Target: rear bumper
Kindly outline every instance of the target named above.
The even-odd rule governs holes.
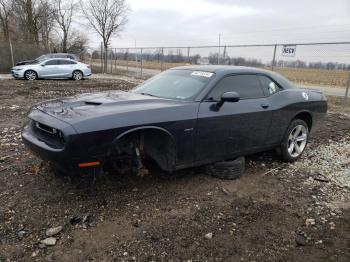
[[[84,77],[88,77],[92,75],[92,73],[91,69],[86,69],[85,71],[84,69],[83,75],[84,73]]]
[[[321,129],[324,123],[324,119],[326,118],[328,109],[328,104],[326,99],[324,95],[322,93],[324,100],[318,102],[317,110],[314,110],[312,114],[312,126],[311,130],[310,135],[314,135],[317,131]]]

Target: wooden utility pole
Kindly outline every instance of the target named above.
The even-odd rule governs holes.
[[[218,62],[217,60],[218,66],[220,64],[220,60],[221,46],[221,33],[219,33],[219,43],[218,58]]]
[[[347,101],[349,92],[350,84],[350,71],[349,73],[349,78],[348,76],[347,86],[344,98],[343,105],[343,106],[344,111],[347,104]]]

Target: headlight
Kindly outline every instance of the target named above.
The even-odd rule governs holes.
[[[15,71],[20,71],[24,69],[22,68],[18,68],[14,69],[11,70]]]

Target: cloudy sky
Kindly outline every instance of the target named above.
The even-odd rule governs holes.
[[[137,46],[176,46],[199,45],[217,45],[219,32],[222,36],[222,45],[266,43],[345,41],[350,40],[350,0],[344,0],[260,0],[128,0],[130,7],[129,22],[119,37],[113,39],[112,47],[125,47],[134,46],[136,40]],[[98,35],[90,38],[91,45],[97,45],[99,41]]]
[[[119,48],[134,47],[136,42],[137,47],[157,47],[166,46],[174,47],[189,46],[218,45],[219,39],[221,33],[221,45],[258,44],[273,44],[350,41],[350,0],[213,0],[127,0],[130,6],[129,21],[124,30],[118,37],[114,37],[111,42],[111,48]],[[297,46],[296,56],[292,58],[282,57],[282,46],[278,47],[276,54],[276,60],[302,60],[310,62],[329,62],[350,63],[350,45],[322,45],[318,46]],[[240,56],[249,59],[258,59],[265,62],[271,61],[274,51],[273,47],[252,47],[248,48],[228,48],[224,50],[228,56]],[[191,48],[191,54],[199,54],[203,56],[218,52],[218,48],[205,48],[197,49]],[[90,47],[98,48],[101,40],[96,34],[90,34]],[[167,49],[163,52],[177,52],[177,49]],[[187,54],[187,49],[183,48],[181,54]],[[151,52],[155,49],[149,49],[143,52]],[[220,55],[224,53],[222,47]]]

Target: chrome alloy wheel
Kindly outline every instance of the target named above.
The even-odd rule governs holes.
[[[35,72],[30,70],[31,71],[27,71],[25,74],[26,79],[29,80],[35,80],[36,78],[37,77]]]
[[[302,125],[298,125],[294,127],[289,135],[288,140],[288,152],[291,157],[295,158],[301,155],[304,150],[306,146],[308,135],[308,131],[306,127]]]
[[[73,79],[76,80],[80,80],[84,77],[83,76],[82,72],[78,71],[75,71],[73,74]]]

